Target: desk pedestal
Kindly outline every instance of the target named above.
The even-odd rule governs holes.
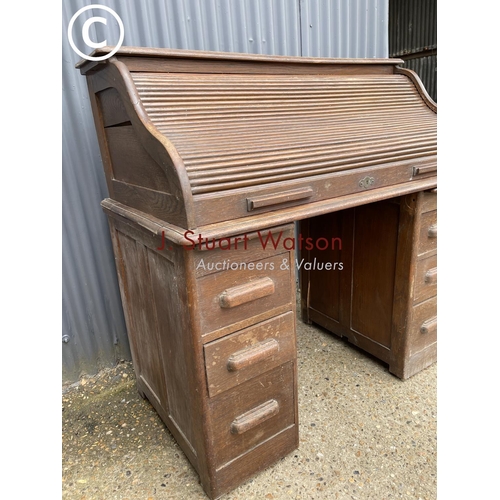
[[[139,393],[150,401],[198,473],[203,487],[210,498],[216,498],[235,487],[298,447],[298,421],[296,365],[294,251],[269,244],[265,249],[258,238],[249,239],[246,246],[232,249],[190,250],[149,232],[141,225],[111,213],[109,219],[124,309]],[[293,223],[275,230],[274,238],[293,238]]]

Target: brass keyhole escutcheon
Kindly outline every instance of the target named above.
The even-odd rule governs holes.
[[[365,177],[358,182],[360,188],[366,189],[373,185],[375,181],[375,180],[373,177],[367,176]]]

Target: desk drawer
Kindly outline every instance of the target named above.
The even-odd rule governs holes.
[[[422,201],[421,212],[423,213],[435,210],[437,210],[437,189],[434,190],[422,192]]]
[[[437,250],[437,211],[433,210],[422,214],[420,226],[418,246],[418,256]]]
[[[437,291],[437,255],[434,255],[417,261],[416,268],[414,290],[414,303],[418,303],[423,301],[436,295]]]
[[[218,467],[242,455],[256,446],[295,424],[294,375],[294,362],[289,362],[248,381],[241,385],[225,392],[210,400],[210,409],[211,429],[210,438],[213,445],[216,465]]]
[[[413,307],[413,317],[408,334],[410,337],[410,354],[412,355],[424,349],[437,341],[437,297],[433,297]]]
[[[275,315],[277,307],[289,305],[291,310],[293,285],[290,267],[290,253],[287,252],[255,262],[243,263],[242,267],[208,275],[197,280],[197,292],[200,314],[201,329],[204,336],[215,331],[220,331],[220,336],[261,321]]]
[[[209,396],[212,397],[218,394],[295,358],[295,330],[293,312],[289,312],[205,345],[204,350]]]

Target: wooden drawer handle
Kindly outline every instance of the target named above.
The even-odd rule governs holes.
[[[424,282],[430,284],[436,284],[437,282],[437,268],[435,267],[428,270],[425,275]]]
[[[423,334],[434,333],[437,329],[437,317],[434,317],[427,320],[421,325],[420,332]]]
[[[420,175],[436,172],[437,172],[437,165],[435,164],[433,165],[427,165],[423,166],[413,167],[413,175],[414,177]]]
[[[431,238],[437,238],[437,224],[433,224],[435,225],[431,225],[428,230],[428,237]]]
[[[281,193],[258,196],[251,198],[247,198],[247,211],[251,211],[256,209],[289,202],[310,198],[313,194],[313,189],[310,187],[301,188],[282,192]]]
[[[274,339],[268,339],[263,341],[262,341],[234,353],[228,358],[227,365],[227,371],[237,371],[264,360],[270,358],[279,351],[279,343]]]
[[[221,308],[232,308],[251,301],[273,294],[275,290],[275,285],[273,279],[266,277],[224,290],[219,296],[219,303]]]
[[[279,405],[276,400],[272,399],[235,418],[231,424],[231,428],[230,429],[232,434],[242,434],[278,414],[279,410]]]

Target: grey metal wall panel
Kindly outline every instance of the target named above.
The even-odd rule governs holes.
[[[390,52],[391,56],[401,56],[426,50],[435,49],[437,45],[437,0],[390,0],[389,19],[389,36]]]
[[[389,53],[391,57],[400,57],[405,60],[404,67],[414,70],[418,74],[430,96],[437,102],[437,0],[390,0],[389,9]]]
[[[85,81],[73,67],[78,58],[67,43],[63,43],[63,107],[63,139],[62,143],[63,191],[62,207],[63,225],[63,295],[63,382],[73,382],[83,373],[91,373],[115,363],[117,359],[130,357],[110,240],[106,219],[100,207],[100,201],[107,196],[107,192]],[[85,6],[85,2],[68,2],[63,5],[63,31],[67,28],[70,18],[79,8]]]
[[[342,57],[361,58],[388,57],[388,37],[387,33],[388,11],[388,0],[300,0],[301,30],[301,35],[303,47],[302,56]]]
[[[70,47],[66,33],[69,22],[74,13],[92,2],[82,0],[63,1],[62,23],[63,45],[63,314],[63,383],[75,382],[83,373],[92,374],[105,367],[114,365],[119,359],[130,359],[130,355],[107,223],[99,202],[108,195],[84,77],[73,67],[80,58]],[[112,8],[123,21],[125,34],[124,45],[163,47],[270,54],[348,57],[387,57],[387,0],[332,1],[266,0],[95,0],[100,4]],[[107,25],[93,24],[89,36],[96,42],[106,39],[111,46],[117,42],[119,33],[118,24],[110,14],[96,9],[87,13],[74,24],[75,43],[83,50],[81,28],[84,20],[92,16],[101,16],[107,19]]]

